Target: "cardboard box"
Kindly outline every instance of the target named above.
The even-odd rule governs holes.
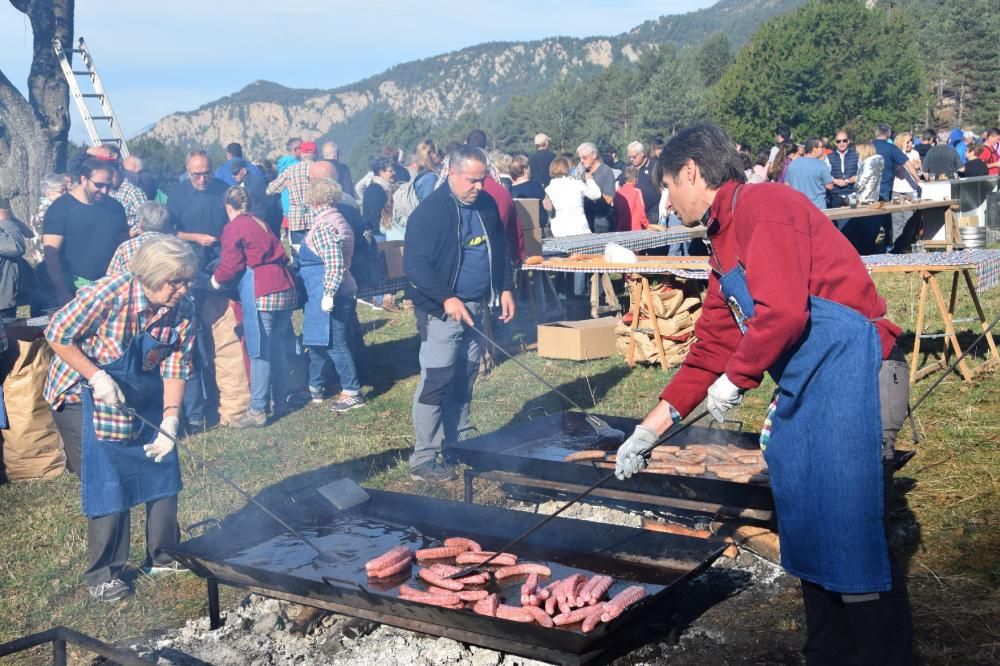
[[[405,275],[403,268],[403,241],[383,241],[378,244],[380,252],[384,254],[386,265],[386,280],[404,277]]]
[[[615,316],[577,321],[563,321],[539,324],[537,328],[537,352],[540,357],[575,360],[590,360],[609,357],[616,354],[616,341],[615,328],[619,322]]]
[[[536,199],[519,199],[513,199],[524,240],[526,257],[542,255],[542,232],[540,226],[540,201]]]

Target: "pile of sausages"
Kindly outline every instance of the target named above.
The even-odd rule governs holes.
[[[477,573],[456,579],[448,578],[461,571],[462,566],[482,563],[495,553],[483,550],[474,540],[458,537],[444,539],[444,546],[413,551],[404,546],[396,547],[365,564],[369,579],[385,579],[410,573],[414,560],[425,565],[417,570],[417,577],[428,587],[425,591],[403,583],[399,588],[400,597],[411,601],[459,610],[469,609],[478,614],[524,623],[536,623],[546,627],[565,626],[580,623],[585,634],[602,622],[609,622],[619,616],[625,609],[645,597],[645,589],[639,586],[628,587],[609,600],[604,600],[613,583],[612,577],[602,575],[588,576],[576,574],[542,585],[539,579],[552,577],[549,566],[536,563],[519,563],[516,555],[502,553],[489,564],[497,566],[492,575],[499,581],[519,576],[527,576],[520,588],[520,605],[504,603],[497,594],[483,589],[489,579],[489,573]],[[434,561],[454,558],[455,565]]]
[[[645,471],[651,473],[699,476],[710,474],[720,479],[743,483],[764,483],[768,482],[767,467],[760,449],[745,449],[730,445],[691,444],[685,447],[662,445],[653,449]],[[572,452],[563,459],[567,462],[595,464],[599,467],[613,469],[617,454],[599,450],[585,450]]]

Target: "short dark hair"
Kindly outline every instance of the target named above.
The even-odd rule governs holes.
[[[804,147],[804,151],[807,155],[812,152],[818,147],[824,146],[822,142],[819,138],[815,137],[809,137],[805,142]]]
[[[290,137],[286,142],[286,150],[292,151],[296,145],[300,145],[302,143],[302,139],[299,137]]]
[[[709,187],[717,189],[724,183],[730,181],[745,182],[745,176],[741,160],[731,137],[719,126],[713,123],[700,123],[677,132],[663,148],[654,171],[654,178],[658,187],[662,182],[664,176],[676,177],[683,166],[690,160],[696,164]]]
[[[775,129],[774,134],[781,137],[783,141],[788,141],[791,137],[791,128],[784,124],[778,124]]]
[[[241,144],[234,142],[226,146],[225,150],[231,157],[236,158],[243,158],[243,152]]]
[[[1000,128],[994,127],[992,127],[987,130],[986,135],[987,136],[1000,136]]]
[[[480,147],[469,144],[465,144],[459,146],[449,153],[448,157],[449,163],[449,169],[461,170],[466,162],[470,160],[474,160],[486,165],[488,162],[486,153]]]
[[[106,171],[110,174],[113,174],[114,170],[113,162],[101,160],[94,158],[88,158],[81,164],[79,174],[83,178],[91,179],[94,172],[101,171]]]
[[[883,137],[887,138],[892,134],[892,129],[890,125],[886,123],[877,123],[875,127],[875,133],[876,137]]]
[[[481,129],[474,129],[468,134],[466,142],[468,145],[485,150],[487,146],[487,134]]]
[[[376,156],[370,160],[369,167],[374,175],[377,175],[386,169],[393,168],[393,162],[388,158],[384,156]]]
[[[754,160],[754,166],[766,166],[770,159],[770,150],[766,148],[758,151]]]
[[[922,140],[928,142],[933,142],[937,140],[937,135],[935,131],[931,129],[925,129],[922,134]]]

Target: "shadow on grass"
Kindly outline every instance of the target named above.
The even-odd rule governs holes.
[[[373,387],[366,397],[370,400],[387,392],[399,381],[414,375],[418,375],[420,371],[419,360],[420,338],[416,332],[405,338],[374,344],[366,346],[366,371],[368,383]]]
[[[585,376],[557,385],[556,388],[583,408],[590,408],[604,400],[614,387],[628,375],[630,371],[625,365],[616,365],[600,373],[593,376]],[[552,391],[546,392],[524,403],[520,410],[513,415],[506,425],[511,425],[535,418],[541,415],[559,412],[577,408],[567,403],[565,399]],[[525,382],[537,382],[538,380],[522,370]]]
[[[339,479],[350,478],[360,483],[395,466],[412,451],[410,446],[403,448],[396,448],[344,462],[328,465],[287,477],[263,489],[254,496],[257,501],[293,525],[300,525],[314,520],[318,517],[303,510],[303,506],[316,505],[316,501],[302,502],[307,498],[314,500],[317,496],[316,489]],[[225,517],[224,521],[236,520],[243,524],[272,520],[253,504],[247,503],[241,508]],[[336,510],[331,504],[327,503],[330,513]]]

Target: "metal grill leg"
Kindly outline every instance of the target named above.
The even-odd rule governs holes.
[[[471,469],[466,469],[463,474],[464,486],[464,503],[472,503],[474,490],[473,486],[473,482],[475,475]]]
[[[222,625],[220,614],[219,593],[219,589],[217,580],[210,578],[207,581],[208,603],[209,607],[210,629],[214,630],[220,628]]]
[[[67,662],[67,653],[65,640],[60,639],[52,640],[52,662],[54,666],[66,666]]]

